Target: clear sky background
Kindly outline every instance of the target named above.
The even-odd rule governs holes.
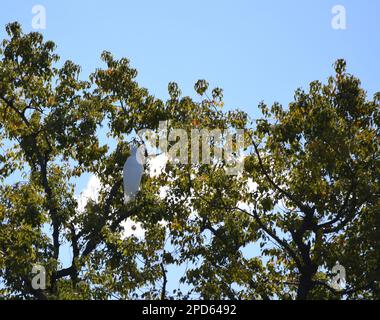
[[[0,13],[1,39],[5,35],[4,24],[16,20],[21,22],[25,31],[31,31],[32,7],[37,4],[45,5],[47,16],[46,30],[41,30],[46,38],[55,41],[62,59],[70,59],[82,66],[84,78],[100,64],[100,53],[104,50],[109,50],[117,57],[128,57],[139,72],[139,82],[159,98],[167,97],[167,85],[169,81],[177,81],[185,95],[193,95],[193,85],[197,79],[206,78],[212,86],[219,86],[225,89],[226,106],[242,108],[253,116],[258,113],[257,105],[259,101],[289,103],[296,87],[306,87],[311,80],[325,80],[332,72],[332,63],[339,58],[346,58],[350,71],[359,77],[370,94],[380,90],[380,0],[321,0],[315,1],[293,0],[185,0],[146,0],[132,1],[110,0],[106,1],[86,0],[44,1],[10,0],[2,1]],[[338,4],[344,5],[347,13],[347,30],[335,30],[331,27],[332,7]]]
[[[380,0],[238,0],[146,0],[132,1],[110,0],[106,1],[86,0],[6,1],[2,0],[0,12],[0,39],[5,37],[4,25],[12,21],[20,21],[25,32],[32,31],[32,6],[39,4],[46,8],[46,29],[41,31],[46,39],[53,40],[58,46],[57,51],[63,60],[69,59],[82,66],[82,77],[87,78],[89,74],[102,65],[100,55],[103,50],[111,51],[117,58],[127,57],[139,72],[138,81],[158,98],[167,98],[167,82],[176,81],[180,86],[184,95],[194,96],[193,84],[199,79],[207,79],[212,87],[218,86],[224,89],[226,109],[239,108],[245,110],[253,117],[259,116],[257,105],[262,100],[269,104],[277,101],[285,105],[292,101],[294,90],[299,87],[307,88],[309,81],[318,80],[325,81],[333,71],[332,65],[337,58],[347,59],[348,71],[360,78],[370,97],[380,89]],[[331,11],[334,5],[344,5],[347,16],[347,30],[334,30],[331,25],[333,15]],[[80,185],[85,186],[88,182],[82,178]]]

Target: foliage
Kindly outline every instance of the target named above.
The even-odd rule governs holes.
[[[199,298],[212,299],[307,299],[380,298],[380,278],[380,196],[380,119],[379,94],[368,101],[359,80],[346,72],[345,62],[339,59],[335,65],[336,76],[329,78],[327,84],[312,82],[308,91],[297,90],[293,101],[286,110],[276,102],[271,108],[261,103],[262,117],[254,122],[242,110],[223,111],[223,90],[215,88],[208,97],[209,84],[201,79],[194,86],[199,98],[183,97],[177,83],[169,83],[169,99],[165,102],[153,96],[136,82],[137,72],[126,58],[118,60],[106,51],[101,56],[106,68],[96,70],[86,81],[80,80],[80,67],[69,60],[58,67],[59,57],[54,53],[55,44],[36,33],[24,34],[17,22],[6,26],[9,38],[3,41],[0,50],[0,219],[0,277],[3,283],[0,293],[4,298],[69,299]],[[135,200],[124,206],[122,184],[122,167],[129,154],[131,136],[140,129],[157,129],[160,121],[168,121],[170,128],[195,129],[244,129],[246,146],[243,174],[227,175],[224,162],[211,164],[167,164],[159,175],[144,177],[141,190]],[[82,212],[73,193],[75,181],[85,173],[95,174],[102,181],[98,201],[89,201]],[[339,293],[329,286],[330,271],[337,260],[347,271],[347,288]],[[47,276],[47,290],[34,290],[31,285],[33,264],[45,265]],[[173,265],[186,270],[180,282],[185,284],[171,292],[167,291],[168,267]],[[144,238],[122,237],[124,219],[140,222],[145,231]],[[73,261],[69,267],[61,266],[62,245],[70,246]],[[99,132],[107,133],[107,139],[101,139]],[[260,253],[252,257],[247,251]]]

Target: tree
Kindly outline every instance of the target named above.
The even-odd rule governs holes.
[[[379,153],[379,93],[372,101],[368,101],[358,79],[347,73],[344,60],[338,60],[335,66],[336,73],[325,86],[318,82],[311,83],[309,93],[297,89],[294,100],[286,110],[276,103],[270,109],[262,102],[263,118],[252,121],[242,110],[224,111],[222,90],[216,87],[209,98],[208,82],[199,80],[194,88],[201,98],[183,97],[177,83],[169,83],[169,99],[165,102],[153,96],[136,82],[137,72],[124,57],[118,61],[107,51],[100,55],[107,67],[94,71],[86,81],[80,79],[80,67],[68,60],[58,68],[59,57],[54,53],[55,44],[36,33],[24,34],[17,22],[6,26],[9,38],[3,41],[0,51],[0,160],[0,265],[1,293],[4,298],[71,299],[189,298],[196,296],[207,299],[247,299],[380,298],[379,191],[380,160]],[[180,128],[190,133],[191,129],[243,129],[246,148],[243,174],[231,175],[226,172],[226,161],[208,164],[167,162],[163,171],[156,175],[144,175],[140,191],[133,201],[123,204],[122,169],[135,133],[143,129],[157,130],[161,121],[166,121],[169,129]],[[96,175],[101,183],[98,200],[87,202],[84,210],[79,210],[74,188],[77,179],[87,172]],[[348,287],[338,292],[327,283],[336,260],[346,268]],[[167,270],[167,265],[187,266],[181,281],[187,284],[185,293],[180,288],[168,293],[167,282],[172,276]],[[140,223],[145,231],[144,238],[122,237],[122,222],[127,219]],[[45,266],[47,278],[45,291],[32,287],[34,264]],[[62,266],[61,255],[64,246],[70,246],[72,260],[70,266]],[[244,249],[248,246],[262,253],[251,258]]]

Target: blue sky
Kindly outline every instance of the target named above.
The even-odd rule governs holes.
[[[84,77],[101,65],[99,56],[102,50],[108,50],[118,57],[124,56],[130,58],[132,65],[139,70],[139,82],[157,96],[164,98],[167,94],[167,82],[172,81],[178,82],[186,95],[193,95],[193,85],[198,78],[206,78],[211,84],[225,89],[226,106],[242,108],[253,116],[257,114],[257,103],[262,100],[271,103],[276,100],[286,105],[292,98],[296,87],[306,87],[309,82],[316,79],[325,80],[332,71],[331,65],[338,58],[346,58],[349,70],[359,77],[370,94],[380,90],[380,62],[379,58],[380,2],[376,0],[323,0],[313,1],[291,0],[237,0],[179,1],[175,0],[103,1],[90,0],[42,1],[3,1],[0,13],[0,25],[16,20],[21,22],[26,32],[31,30],[32,6],[38,4],[46,6],[47,24],[43,33],[47,38],[55,41],[62,59],[70,59],[82,66]],[[331,27],[332,7],[338,4],[344,5],[347,13],[347,30],[335,30]],[[3,27],[0,36],[5,36]]]
[[[295,89],[299,87],[307,88],[309,82],[317,79],[324,81],[333,72],[332,65],[337,58],[346,58],[349,72],[358,76],[371,97],[375,92],[380,91],[380,38],[380,0],[322,0],[314,1],[292,0],[202,0],[185,1],[171,0],[107,1],[85,0],[47,1],[2,1],[0,13],[0,39],[5,37],[4,25],[12,20],[21,22],[25,31],[32,31],[32,6],[40,4],[46,8],[46,30],[41,30],[45,37],[56,42],[58,52],[63,60],[69,59],[82,66],[84,79],[101,64],[100,55],[103,50],[111,51],[117,58],[127,57],[139,72],[138,81],[159,98],[167,98],[167,82],[176,81],[185,95],[194,95],[193,86],[197,79],[207,79],[211,86],[218,86],[223,88],[227,108],[241,108],[254,117],[259,115],[257,105],[262,100],[270,104],[277,100],[284,105],[291,101]],[[347,15],[347,30],[335,30],[331,27],[332,7],[339,4],[345,7]],[[83,186],[87,183],[83,180],[79,183]]]

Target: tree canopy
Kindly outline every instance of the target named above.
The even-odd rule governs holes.
[[[10,299],[183,299],[195,297],[205,299],[380,299],[380,93],[369,99],[359,80],[347,72],[345,60],[338,60],[334,66],[335,74],[324,84],[315,80],[307,90],[297,89],[293,101],[285,108],[278,103],[268,106],[263,102],[260,106],[262,116],[257,120],[241,110],[225,111],[222,90],[218,88],[211,90],[204,79],[195,84],[196,97],[182,96],[179,86],[173,82],[168,85],[169,98],[165,101],[152,95],[136,81],[137,72],[126,58],[117,59],[109,52],[101,53],[104,68],[95,70],[86,81],[82,79],[80,66],[70,61],[60,62],[53,41],[45,41],[40,33],[23,33],[19,23],[11,23],[6,26],[8,37],[0,45],[0,297]],[[145,174],[137,197],[126,205],[123,200],[122,167],[129,154],[134,132],[144,129],[157,130],[161,121],[167,121],[169,128],[194,129],[244,129],[244,170],[238,175],[227,174],[225,161],[208,164],[167,162],[163,170],[155,175]],[[74,192],[75,184],[81,176],[90,172],[101,180],[98,200],[89,200],[82,211]],[[347,287],[339,291],[330,285],[331,271],[337,261],[346,269]],[[38,290],[32,287],[33,268],[36,264],[46,267],[46,290]],[[143,239],[133,235],[124,238],[122,222],[128,219],[140,224],[145,231]],[[63,245],[70,247],[72,260],[69,266],[62,266],[61,255]],[[176,267],[183,274],[174,290],[167,287]]]

